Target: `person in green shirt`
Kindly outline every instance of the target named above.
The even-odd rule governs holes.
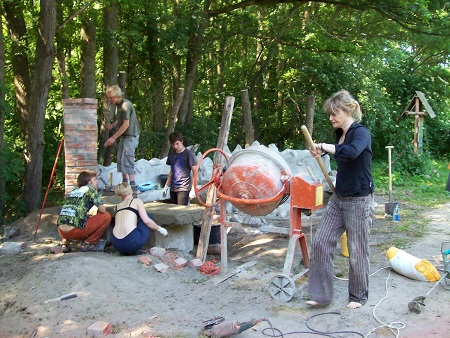
[[[112,218],[111,214],[107,212],[100,194],[97,190],[98,183],[97,174],[93,171],[86,170],[80,173],[77,179],[77,188],[73,190],[65,200],[57,221],[58,231],[62,239],[61,249],[65,253],[70,252],[69,240],[85,241],[82,246],[82,251],[103,251],[105,243],[99,239],[110,223]],[[89,212],[94,205],[97,206],[97,215],[89,216]]]

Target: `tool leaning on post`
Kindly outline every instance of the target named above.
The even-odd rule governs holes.
[[[335,188],[333,183],[326,169],[320,156],[316,158],[320,168],[330,188],[331,192],[335,193]],[[347,237],[345,232],[344,232],[340,239],[341,247],[341,255],[345,257],[349,257],[349,254],[347,244]],[[306,126],[302,124],[301,129],[302,131],[304,136],[308,143],[311,149],[315,149],[315,145]]]

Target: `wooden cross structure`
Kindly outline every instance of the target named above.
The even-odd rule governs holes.
[[[436,116],[433,110],[422,92],[416,90],[416,93],[404,111],[402,115],[406,116],[408,115],[412,115],[415,117],[414,126],[414,138],[413,142],[414,146],[414,152],[417,153],[422,146],[423,142],[423,136],[424,116],[429,115],[432,119]]]

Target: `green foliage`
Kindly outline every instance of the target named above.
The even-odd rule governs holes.
[[[0,175],[5,183],[5,193],[4,197],[5,201],[5,210],[4,217],[0,220],[0,224],[9,224],[23,215],[23,208],[24,206],[20,198],[21,194],[22,180],[24,173],[24,167],[20,152],[14,149],[14,145],[7,141],[4,146],[3,150],[0,154],[3,165],[0,169]]]
[[[444,37],[450,35],[448,3],[436,1],[355,1],[337,5],[333,2],[288,2],[261,7],[259,2],[154,1],[138,0],[119,0],[108,5],[117,4],[118,28],[119,70],[127,72],[127,95],[136,106],[142,125],[142,132],[136,157],[150,159],[159,155],[166,138],[165,131],[154,123],[159,118],[166,119],[173,102],[173,91],[182,86],[195,51],[199,55],[191,101],[193,116],[191,123],[175,127],[185,135],[187,145],[199,144],[199,152],[216,147],[225,97],[229,95],[236,97],[227,146],[232,150],[245,141],[239,92],[255,84],[250,95],[256,139],[263,144],[275,143],[281,150],[288,148],[303,149],[304,138],[299,129],[306,120],[307,97],[312,94],[316,99],[313,139],[332,143],[335,134],[321,107],[326,98],[337,90],[348,89],[359,102],[363,111],[363,122],[372,134],[374,159],[386,164],[387,152],[384,146],[393,145],[393,166],[396,186],[429,176],[434,179],[435,160],[450,161],[450,76],[449,67],[450,43]],[[70,20],[58,32],[57,47],[66,57],[66,78],[61,78],[60,70],[55,64],[48,102],[44,138],[43,193],[47,185],[61,137],[58,126],[62,118],[61,95],[61,81],[66,79],[70,97],[79,97],[81,58],[79,33],[84,20],[91,20],[97,28],[96,75],[99,99],[102,91],[104,67],[102,49],[109,40],[111,33],[103,31],[101,2],[93,2],[84,12]],[[6,144],[3,156],[9,165],[0,169],[8,182],[8,208],[14,203],[13,209],[20,209],[19,189],[23,173],[23,143],[17,113],[7,112],[5,119]],[[424,143],[419,154],[414,155],[412,143],[414,128],[413,117],[401,115],[417,89],[423,92],[436,114],[436,118],[424,117]],[[27,29],[26,40],[28,58],[33,61],[38,27],[39,2],[23,9]],[[11,67],[12,39],[5,34],[7,105],[14,107],[14,75]],[[80,8],[80,3],[72,1],[58,2],[58,26]],[[63,156],[57,165],[54,191],[63,187]],[[199,50],[190,49],[195,41],[202,41]],[[421,181],[422,189],[434,191],[428,185]]]
[[[159,158],[161,150],[165,141],[166,141],[166,136],[165,132],[155,132],[147,130],[142,130],[139,139],[139,146],[137,147],[135,155],[136,159],[145,159],[149,160],[153,158]]]
[[[392,168],[392,191],[394,200],[402,202],[408,202],[423,206],[431,206],[448,202],[450,198],[450,193],[445,190],[447,180],[449,172],[446,161],[429,160],[429,162],[426,166],[427,169],[421,172],[417,172],[417,166],[414,167],[415,174],[410,173],[414,170],[408,169],[401,171],[395,167]],[[386,161],[378,160],[373,162],[372,167],[376,193],[388,195],[389,189],[388,160],[386,155]],[[406,165],[402,164],[399,168]]]

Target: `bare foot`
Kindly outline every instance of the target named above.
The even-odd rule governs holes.
[[[314,307],[318,305],[318,303],[316,301],[308,300],[304,303],[307,303],[305,304],[311,307]]]
[[[346,307],[352,309],[354,309],[362,307],[362,304],[357,302],[353,302],[353,301],[349,303]]]

